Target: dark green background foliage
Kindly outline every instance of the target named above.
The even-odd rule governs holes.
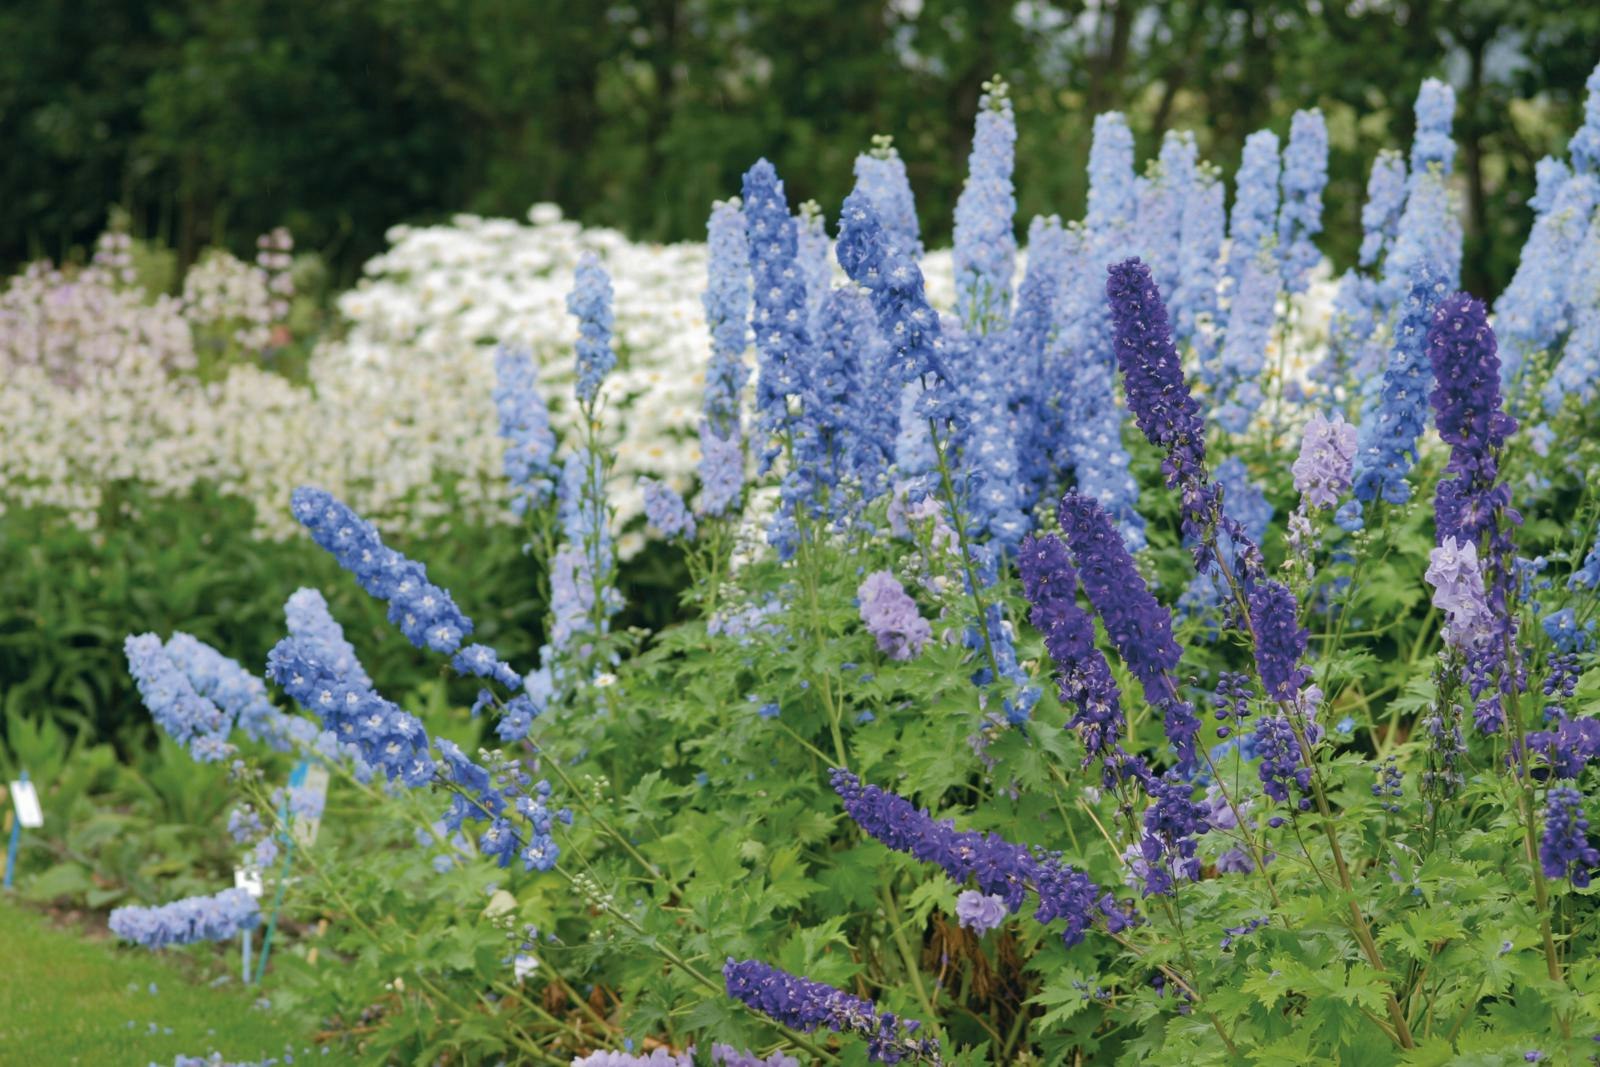
[[[1232,172],[1245,134],[1265,124],[1284,132],[1294,108],[1322,105],[1334,130],[1326,248],[1342,265],[1359,243],[1360,190],[1373,152],[1410,138],[1410,103],[1423,76],[1444,75],[1459,89],[1460,179],[1468,225],[1467,286],[1495,293],[1509,277],[1525,227],[1534,161],[1563,145],[1579,115],[1583,80],[1600,56],[1600,8],[1585,0],[1303,4],[1230,0],[1107,0],[1091,18],[1082,3],[995,4],[986,0],[790,0],[784,4],[704,0],[585,3],[536,0],[13,0],[0,9],[0,262],[67,254],[94,237],[111,202],[131,208],[136,231],[172,241],[187,259],[208,242],[246,248],[256,233],[285,222],[348,279],[393,223],[465,210],[518,215],[534,200],[553,200],[586,222],[616,225],[638,238],[699,237],[709,200],[737,192],[739,173],[761,154],[774,158],[795,200],[816,197],[831,213],[848,190],[851,160],[876,132],[892,132],[906,155],[924,221],[937,241],[946,237],[982,81],[999,70],[1017,89],[1020,213],[1080,214],[1091,117],[1111,107],[1127,110],[1146,155],[1168,127],[1196,128],[1205,154]]]

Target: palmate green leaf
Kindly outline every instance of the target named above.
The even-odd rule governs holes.
[[[763,867],[765,882],[761,893],[779,910],[797,906],[820,888],[820,884],[808,876],[800,845],[796,844],[773,851]]]
[[[1420,961],[1430,959],[1442,943],[1462,937],[1465,932],[1457,914],[1443,904],[1409,911],[1399,924],[1392,924],[1382,931],[1378,939],[1382,945],[1395,947],[1409,958]]]
[[[1042,1027],[1057,1026],[1086,1009],[1090,1003],[1082,988],[1073,984],[1086,982],[1082,973],[1075,969],[1065,969],[1052,974],[1050,980],[1039,992],[1029,999],[1026,1003],[1046,1008],[1044,1014],[1039,1017],[1038,1024]]]

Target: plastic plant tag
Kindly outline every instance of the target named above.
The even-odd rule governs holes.
[[[20,826],[24,828],[40,828],[43,823],[42,812],[33,781],[10,781],[10,796]]]
[[[262,875],[259,868],[239,866],[234,868],[234,880],[235,888],[242,888],[254,898],[259,899],[264,895]]]

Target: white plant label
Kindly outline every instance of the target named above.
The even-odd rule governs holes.
[[[41,808],[34,784],[30,781],[10,781],[10,795],[20,826],[24,828],[37,828],[42,826],[43,821]]]
[[[254,898],[259,899],[263,896],[263,885],[262,874],[258,868],[241,866],[234,869],[234,880],[235,888],[243,889]]]

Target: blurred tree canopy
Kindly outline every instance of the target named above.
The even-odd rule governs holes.
[[[186,260],[209,242],[248,248],[257,232],[286,223],[348,281],[394,223],[447,217],[454,210],[519,216],[532,202],[550,199],[584,222],[617,226],[637,238],[700,238],[710,200],[736,194],[741,171],[762,154],[775,161],[794,201],[815,197],[831,215],[850,187],[852,159],[876,132],[891,132],[909,167],[927,234],[946,241],[982,80],[999,71],[1015,87],[1021,219],[1038,212],[1081,214],[1089,133],[1097,111],[1125,110],[1147,156],[1167,128],[1195,128],[1203,153],[1231,173],[1246,133],[1267,125],[1285,134],[1293,110],[1317,104],[1328,114],[1332,144],[1325,250],[1342,266],[1355,253],[1366,170],[1377,148],[1409,142],[1412,100],[1422,77],[1443,76],[1458,89],[1459,188],[1468,225],[1467,286],[1494,293],[1507,281],[1528,224],[1534,162],[1562,148],[1581,117],[1583,81],[1600,57],[1600,6],[1589,0],[1310,0],[1121,0],[992,2],[988,0],[611,0],[9,0],[0,11],[0,261],[66,255],[94,238],[113,203],[129,209],[136,233],[172,243]]]

